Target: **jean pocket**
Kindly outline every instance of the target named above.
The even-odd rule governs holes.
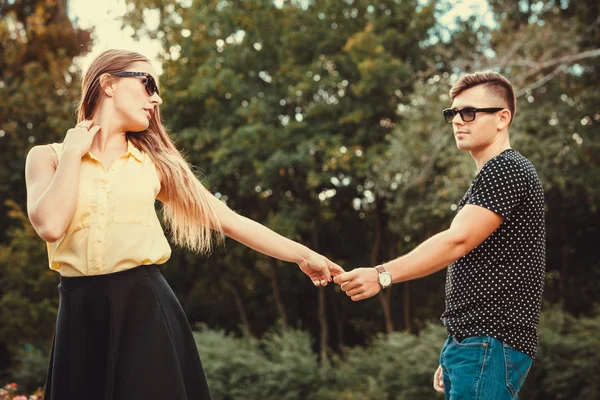
[[[519,351],[504,343],[503,348],[504,357],[506,372],[506,385],[512,396],[514,396],[519,392],[532,365],[533,361],[531,357],[526,354]]]
[[[486,336],[478,336],[468,337],[460,341],[458,341],[453,335],[452,339],[455,346],[462,347],[489,347],[490,337]]]

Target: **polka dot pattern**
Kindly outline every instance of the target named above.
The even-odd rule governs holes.
[[[483,243],[448,267],[446,281],[446,308],[441,318],[450,333],[460,339],[473,336],[492,336],[535,358],[538,342],[537,333],[545,274],[545,241],[544,194],[534,166],[516,150],[508,149],[485,164],[473,181],[459,205],[458,211],[466,204],[474,204],[490,210],[502,216],[504,222]]]

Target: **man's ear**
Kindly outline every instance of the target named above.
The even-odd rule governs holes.
[[[511,122],[512,118],[512,115],[510,111],[506,108],[504,108],[504,109],[498,112],[499,117],[498,120],[498,129],[501,130],[509,126]]]
[[[100,75],[100,85],[102,90],[106,96],[111,97],[113,96],[114,87],[115,85],[115,81],[111,75],[107,73]]]

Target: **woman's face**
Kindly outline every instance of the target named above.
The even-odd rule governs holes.
[[[162,104],[162,100],[157,92],[154,91],[152,85],[147,85],[149,79],[153,79],[158,88],[158,79],[155,71],[149,63],[145,62],[136,62],[128,67],[125,72],[132,72],[148,74],[151,76],[127,76],[115,77],[112,94],[115,107],[117,122],[122,130],[129,132],[138,132],[146,130],[153,115],[159,105]],[[149,91],[154,93],[150,96]]]

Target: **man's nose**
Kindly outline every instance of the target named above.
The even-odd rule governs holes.
[[[454,125],[464,125],[464,123],[465,123],[460,114],[461,113],[456,113],[452,121]]]

